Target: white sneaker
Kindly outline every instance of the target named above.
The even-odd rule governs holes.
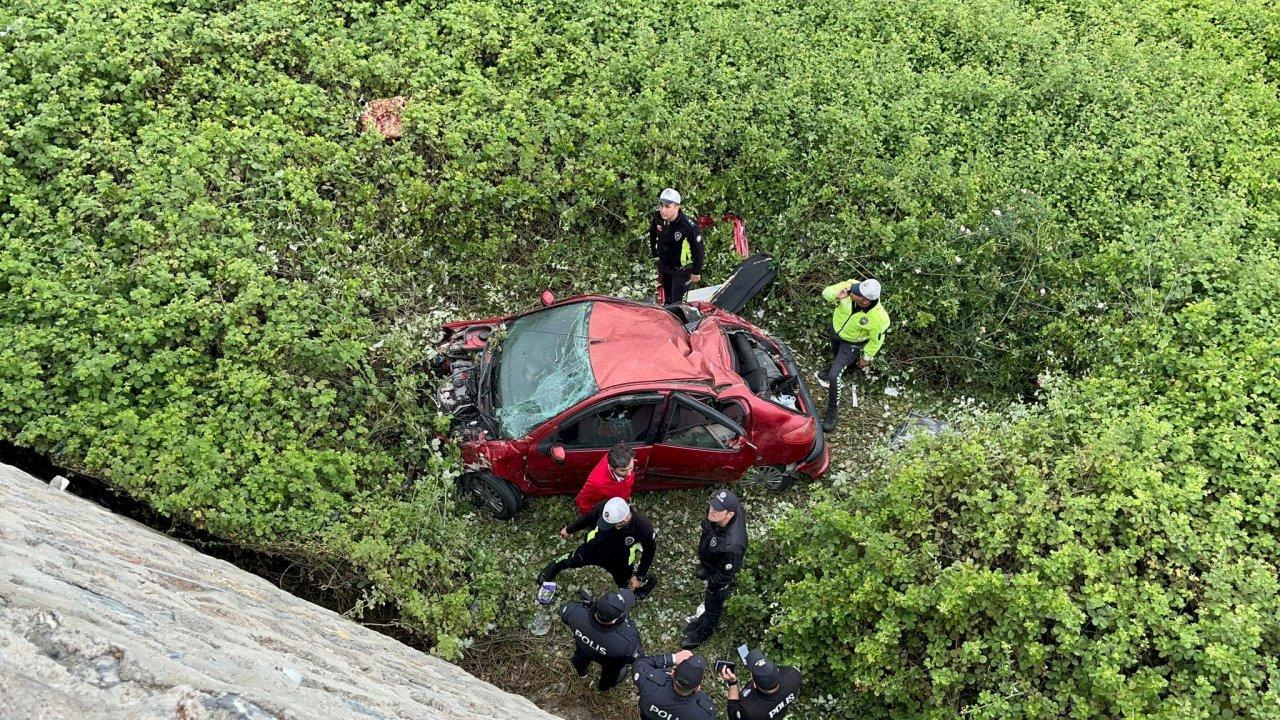
[[[826,378],[818,371],[814,371],[814,375],[816,379],[818,385],[825,389],[829,388],[830,384]]]

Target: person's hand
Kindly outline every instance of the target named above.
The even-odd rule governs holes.
[[[682,650],[673,654],[674,665],[678,665],[692,657],[694,653],[690,650]]]
[[[645,584],[637,577],[633,575],[629,583],[629,588],[633,591],[637,590]]]
[[[733,684],[737,682],[736,675],[726,666],[721,669],[721,679],[728,684]]]
[[[694,283],[698,282],[701,280],[701,276],[697,274],[694,274],[690,276],[689,280]]]
[[[850,291],[847,289],[841,289],[836,295],[837,300],[842,300],[850,297]]]
[[[864,357],[859,357],[857,361],[858,368],[864,369],[868,367],[869,363],[868,359]]]
[[[567,526],[561,528],[560,533],[560,537],[564,540],[569,540],[570,535],[567,530]]]

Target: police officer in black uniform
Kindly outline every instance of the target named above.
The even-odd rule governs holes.
[[[700,565],[696,576],[707,582],[702,612],[691,619],[684,631],[682,648],[694,648],[706,641],[715,629],[723,613],[724,603],[733,590],[737,575],[742,566],[747,548],[746,517],[738,497],[730,490],[718,490],[711,495],[707,517],[703,521],[698,553]]]
[[[790,707],[798,698],[801,681],[801,675],[797,668],[790,666],[779,667],[769,660],[758,650],[753,650],[746,656],[745,661],[752,678],[751,683],[739,693],[737,676],[727,667],[722,669],[721,676],[728,686],[727,720],[780,720],[785,717]]]
[[[606,593],[593,601],[586,600],[564,604],[560,609],[560,619],[574,635],[575,649],[571,662],[579,677],[586,678],[591,662],[599,663],[602,668],[596,687],[597,691],[604,692],[612,688],[620,681],[627,666],[642,655],[642,644],[635,622],[626,614],[636,601],[635,594],[624,588]]]
[[[585,541],[573,551],[554,560],[537,575],[537,584],[553,580],[562,570],[590,565],[601,567],[609,572],[619,588],[627,588],[643,599],[656,585],[657,577],[647,574],[656,552],[656,533],[650,521],[621,498],[611,498],[595,505],[592,510],[561,529],[561,537],[566,540],[573,534],[587,530]]]
[[[714,707],[709,697],[700,687],[706,667],[706,659],[687,650],[676,653],[652,656],[638,659],[633,663],[633,677],[638,689],[640,720],[715,720]]]
[[[680,210],[681,196],[676,190],[667,187],[660,195],[660,205],[650,220],[649,237],[651,256],[656,258],[665,304],[682,302],[690,284],[700,281],[704,258],[704,249],[701,231],[691,219]]]

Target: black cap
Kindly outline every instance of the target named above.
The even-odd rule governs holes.
[[[735,493],[726,489],[714,492],[710,499],[710,506],[714,509],[718,511],[730,510],[737,511],[740,506],[739,500]]]
[[[701,684],[706,667],[706,660],[700,655],[695,654],[677,666],[673,674],[674,679],[682,686],[687,689],[691,689]]]
[[[612,622],[618,619],[635,604],[636,600],[634,593],[629,589],[625,588],[605,593],[594,602],[594,610],[601,620],[608,622]]]
[[[778,686],[780,676],[777,666],[771,661],[767,659],[760,650],[751,650],[746,657],[746,665],[757,687],[767,690]]]

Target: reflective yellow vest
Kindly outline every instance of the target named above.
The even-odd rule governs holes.
[[[890,325],[890,318],[882,303],[878,303],[866,311],[855,306],[849,297],[839,300],[835,297],[840,291],[849,289],[856,283],[852,279],[826,287],[822,292],[822,296],[827,302],[836,304],[832,319],[833,329],[842,339],[852,343],[865,343],[862,349],[862,355],[870,361],[883,345],[884,335]]]

